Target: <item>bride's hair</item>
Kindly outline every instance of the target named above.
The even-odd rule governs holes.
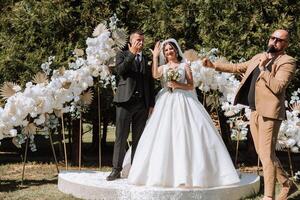
[[[175,51],[177,60],[180,62],[181,62],[183,58],[182,57],[179,53],[179,50],[177,46],[174,42],[170,41],[166,42],[163,44],[163,55],[165,56],[165,50],[166,45],[170,45]],[[167,58],[165,57],[166,61],[167,63]]]

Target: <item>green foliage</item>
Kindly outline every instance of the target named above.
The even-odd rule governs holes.
[[[299,59],[300,55],[298,51],[300,34],[300,16],[300,1],[292,0],[282,0],[266,1],[250,0],[246,1],[232,0],[146,0],[142,1],[138,0],[71,0],[67,1],[59,0],[30,0],[8,1],[0,0],[1,5],[0,24],[1,29],[0,36],[0,83],[4,81],[15,81],[23,84],[31,79],[32,74],[40,70],[40,64],[46,60],[49,55],[56,55],[56,67],[65,66],[71,51],[75,48],[85,48],[85,39],[92,34],[93,28],[100,22],[107,19],[116,12],[122,26],[127,27],[129,31],[135,29],[143,29],[146,34],[146,49],[153,48],[155,41],[172,37],[177,39],[184,49],[218,48],[222,55],[235,62],[242,58],[248,59],[257,53],[266,49],[267,40],[272,31],[279,28],[285,28],[289,30],[291,35],[290,46],[287,53]],[[296,87],[300,83],[299,79],[295,79],[292,86]],[[150,54],[150,50],[145,53]]]
[[[0,82],[8,81],[14,81],[23,84],[31,79],[32,74],[40,70],[40,64],[47,60],[48,56],[55,55],[57,67],[61,66],[65,66],[70,54],[75,47],[81,48],[85,48],[85,40],[87,36],[91,35],[94,26],[111,15],[111,13],[105,14],[106,10],[101,8],[108,7],[99,3],[95,7],[96,1],[88,1],[80,3],[76,1],[66,1],[58,0],[54,1],[46,0],[39,1],[31,0],[25,0],[16,2],[12,1],[6,4],[2,10],[0,25],[1,29],[0,36],[0,44],[1,48],[0,57],[0,74],[1,72]],[[100,11],[103,15],[97,15]]]

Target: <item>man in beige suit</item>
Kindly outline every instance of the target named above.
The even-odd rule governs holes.
[[[235,98],[234,104],[240,104],[247,105],[251,108],[250,128],[256,150],[262,163],[264,176],[264,196],[263,200],[271,200],[275,199],[275,186],[276,178],[282,185],[281,191],[277,198],[281,200],[287,199],[289,195],[298,189],[293,182],[289,180],[287,175],[283,170],[280,163],[275,154],[275,147],[280,126],[282,121],[286,118],[285,107],[285,92],[287,87],[295,72],[296,64],[296,60],[286,54],[285,50],[288,46],[289,33],[285,30],[277,30],[269,37],[268,47],[268,51],[256,55],[249,61],[242,63],[235,64],[213,63],[207,58],[203,59],[203,65],[214,69],[218,71],[234,73],[245,73]]]

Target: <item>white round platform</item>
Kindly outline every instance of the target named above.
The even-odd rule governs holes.
[[[241,173],[241,181],[239,184],[227,186],[210,188],[166,188],[157,187],[137,186],[127,184],[127,179],[118,179],[114,181],[106,181],[105,179],[109,174],[109,172],[89,171],[63,171],[59,173],[58,180],[58,186],[59,190],[65,193],[70,194],[76,197],[84,199],[119,200],[117,199],[126,200],[199,200],[237,200],[257,194],[260,186],[260,180],[258,176],[254,174]]]

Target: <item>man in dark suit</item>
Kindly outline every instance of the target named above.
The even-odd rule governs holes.
[[[144,41],[144,34],[140,31],[135,31],[130,34],[130,43],[127,51],[119,52],[116,57],[116,68],[119,79],[118,87],[114,98],[114,102],[116,105],[116,136],[113,157],[113,170],[106,180],[111,181],[120,178],[120,174],[124,157],[126,152],[126,146],[128,135],[129,135],[130,125],[132,126],[132,146],[131,160],[132,162],[137,145],[145,126],[149,114],[151,114],[154,104],[154,87],[151,69],[148,65],[147,59],[142,52]]]

